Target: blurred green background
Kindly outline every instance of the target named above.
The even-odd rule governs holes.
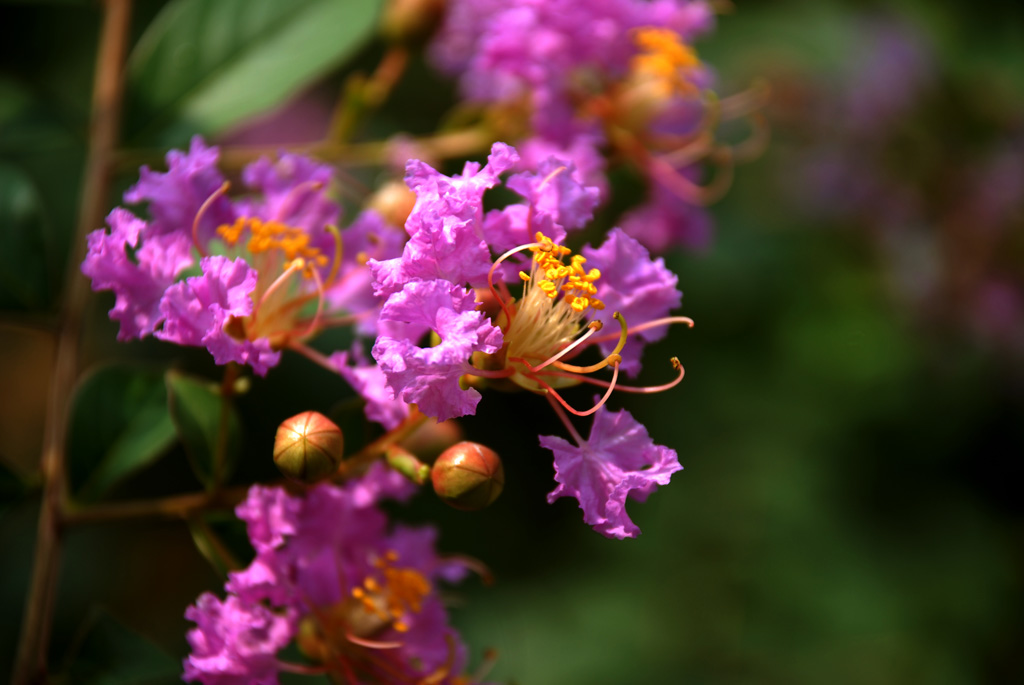
[[[663,382],[661,360],[677,354],[688,373],[671,394],[613,400],[644,421],[656,442],[676,448],[685,470],[630,514],[644,531],[636,541],[608,541],[588,529],[570,498],[548,506],[543,497],[553,486],[550,454],[537,448],[535,435],[562,431],[544,402],[531,397],[489,394],[463,430],[496,448],[505,460],[507,488],[493,508],[473,515],[450,510],[426,493],[394,513],[399,519],[437,522],[443,550],[474,555],[492,568],[497,582],[487,588],[474,579],[452,591],[452,614],[477,659],[490,646],[500,653],[492,679],[522,683],[1008,683],[1022,681],[1024,375],[1024,13],[1012,3],[774,1],[738,3],[697,50],[716,69],[723,96],[764,77],[771,85],[772,144],[759,160],[739,168],[731,193],[712,209],[716,238],[707,253],[668,255],[685,294],[683,311],[698,323],[649,348],[644,379]],[[0,674],[10,672],[31,562],[39,498],[38,461],[59,296],[79,199],[99,13],[93,2],[0,3],[0,550]],[[172,18],[200,2],[137,1],[123,143],[138,150],[181,145],[197,130],[222,140],[289,143],[316,138],[345,75],[373,67],[383,48],[368,36],[374,13],[308,39],[330,47],[275,62],[280,46],[266,20],[274,2],[225,2],[193,24]],[[202,590],[220,592],[222,580],[197,551],[184,523],[146,521],[75,526],[66,533],[50,661],[71,682],[174,682],[186,647],[184,609]],[[242,458],[234,483],[277,478],[269,453],[277,421],[308,408],[337,414],[353,397],[344,381],[289,355],[240,400]],[[106,313],[114,299],[105,293],[91,298],[83,340],[84,369],[129,363],[137,388],[107,369],[93,398],[162,397],[163,371],[170,367],[215,380],[220,377],[208,354],[151,341],[118,344]],[[456,99],[454,87],[418,62],[385,108],[361,132],[370,139],[404,130],[427,134]],[[198,490],[180,445],[106,494],[113,500]],[[151,54],[160,23],[167,42],[179,31],[242,54],[234,71],[189,72],[213,58],[172,49],[162,68]],[[273,30],[302,37],[335,9],[311,0],[292,5],[291,20]],[[286,127],[245,123],[298,93]],[[83,427],[72,431],[72,454],[103,452],[102,440]],[[612,180],[626,196],[597,221],[612,224],[637,182],[623,173]],[[245,534],[225,515],[210,523],[241,551]],[[169,64],[184,64],[180,84],[152,78]],[[71,464],[73,486],[86,488],[90,463]],[[136,177],[128,169],[116,179],[119,192]]]

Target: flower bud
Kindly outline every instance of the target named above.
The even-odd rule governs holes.
[[[445,0],[390,0],[385,7],[381,24],[383,34],[390,39],[397,42],[407,42],[416,43],[424,41],[433,33],[443,16],[446,4]]]
[[[432,461],[446,449],[463,439],[463,433],[457,421],[453,420],[439,422],[426,422],[413,432],[413,434],[401,442],[401,446],[427,461]]]
[[[335,471],[341,461],[343,453],[343,435],[338,426],[318,412],[307,411],[283,421],[278,428],[275,441],[273,458],[281,472],[289,478],[307,483],[313,483],[323,479]]]
[[[448,504],[458,509],[467,510],[478,510],[490,505],[501,493],[504,483],[504,473],[502,463],[498,455],[491,449],[478,443],[465,441],[454,445],[443,452],[436,461],[431,472],[432,483],[438,496]]]
[[[403,227],[416,202],[416,195],[402,181],[393,181],[385,184],[375,192],[368,202],[368,208],[377,212],[390,226]]]

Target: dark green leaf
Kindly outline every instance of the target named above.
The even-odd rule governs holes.
[[[39,192],[29,176],[13,165],[0,162],[0,242],[4,247],[0,252],[0,308],[41,309],[47,300],[47,288],[45,262],[45,243],[46,229]]]
[[[64,678],[67,682],[85,685],[153,685],[180,682],[181,665],[178,661],[167,654],[147,639],[123,625],[104,611],[98,610],[87,618],[78,638],[69,651],[68,665]]]
[[[73,404],[69,448],[72,483],[80,499],[94,499],[101,496],[117,483],[163,456],[175,440],[175,431],[166,406],[166,392],[161,374],[149,369],[126,366],[112,366],[103,368],[88,376],[79,387]]]
[[[215,133],[278,104],[343,61],[371,35],[379,9],[379,0],[176,0],[169,3],[148,28],[129,59],[129,140],[160,144],[180,144],[189,132]]]
[[[233,468],[241,448],[241,423],[235,408],[228,403],[223,447],[219,446],[221,438],[221,418],[223,402],[217,385],[173,371],[166,373],[167,401],[174,424],[180,438],[184,444],[195,474],[207,488],[214,487],[215,481],[224,482]],[[216,456],[219,449],[223,449],[221,472],[217,478]]]

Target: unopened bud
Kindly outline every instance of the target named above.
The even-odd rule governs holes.
[[[446,449],[463,439],[463,433],[457,421],[453,420],[439,422],[426,421],[418,428],[409,437],[402,441],[401,446],[427,461],[432,461]]]
[[[445,8],[446,0],[391,0],[385,7],[382,20],[382,31],[387,38],[399,42],[418,43],[427,39],[434,31],[442,18]]]
[[[411,452],[399,446],[391,446],[385,453],[385,458],[387,465],[418,485],[423,485],[430,475],[430,467],[423,463]]]
[[[367,204],[368,208],[377,212],[390,226],[403,227],[415,205],[416,196],[403,181],[392,181],[385,184],[373,194]]]
[[[466,510],[478,510],[490,505],[500,494],[504,485],[504,473],[502,463],[498,455],[491,449],[478,443],[464,441],[454,445],[443,452],[436,461],[430,473],[435,492],[448,504],[456,508]]]
[[[343,435],[340,428],[320,413],[312,411],[308,411],[289,418],[280,424],[276,435],[273,458],[278,467],[284,475],[292,479],[308,483],[318,482],[336,470],[343,456]]]

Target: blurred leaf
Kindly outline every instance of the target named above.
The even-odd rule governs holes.
[[[78,496],[83,499],[97,499],[117,483],[160,458],[174,442],[175,432],[167,409],[165,385],[160,374],[143,368],[128,366],[110,366],[99,370],[86,378],[77,390],[72,412],[69,448],[72,484],[78,488]]]
[[[20,169],[10,164],[0,162],[0,243],[5,246],[0,252],[0,308],[40,309],[47,300],[47,290],[45,262],[45,246],[46,224],[44,220],[40,196],[31,178]]]
[[[220,577],[227,578],[228,572],[240,569],[241,565],[217,534],[207,523],[204,518],[190,519],[188,523],[190,532],[196,547],[200,553],[210,564]]]
[[[69,650],[68,665],[63,679],[67,682],[84,685],[151,685],[180,682],[181,664],[148,640],[119,622],[104,611],[98,610],[87,618],[76,641]]]
[[[220,429],[222,399],[217,385],[201,379],[190,377],[174,371],[166,373],[167,401],[171,416],[180,438],[184,444],[195,474],[207,488],[212,488],[215,480],[215,465]],[[241,423],[236,409],[229,405],[223,471],[220,475],[220,482],[224,482],[230,474],[240,452],[241,444]]]
[[[194,130],[211,135],[282,102],[337,65],[370,37],[376,22],[380,0],[176,0],[169,3],[148,28],[129,59],[129,110],[127,139],[149,143],[179,144]]]

